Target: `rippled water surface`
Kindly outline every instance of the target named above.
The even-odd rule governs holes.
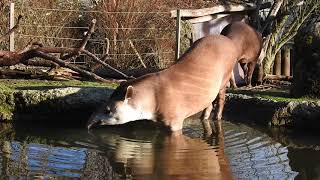
[[[199,123],[188,123],[181,134],[175,134],[169,135],[161,130],[144,124],[138,127],[106,128],[96,129],[89,133],[84,129],[78,128],[71,129],[15,127],[13,131],[3,125],[1,136],[0,173],[1,179],[14,179],[23,177],[45,179],[57,178],[66,179],[195,179],[303,179],[320,179],[320,152],[317,140],[306,143],[303,139],[298,139],[282,136],[277,133],[254,128],[241,124],[236,124],[224,122],[224,136],[208,138],[204,138]]]

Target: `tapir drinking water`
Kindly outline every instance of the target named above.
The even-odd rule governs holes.
[[[210,114],[212,107],[212,103],[217,97],[220,105],[224,103],[225,87],[230,78],[232,70],[239,57],[243,54],[236,42],[225,36],[219,35],[210,35],[196,41],[180,59],[173,65],[165,70],[150,74],[122,83],[113,93],[106,104],[102,105],[90,118],[87,125],[88,129],[94,125],[116,125],[138,120],[150,120],[157,121],[162,123],[173,131],[181,130],[182,128],[184,119],[205,109],[205,115],[203,119],[207,119],[207,114]],[[217,119],[221,119],[222,108],[219,107]]]

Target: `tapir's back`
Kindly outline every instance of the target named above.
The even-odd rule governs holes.
[[[215,90],[220,88],[224,77],[230,73],[238,55],[233,42],[229,39],[223,36],[219,35],[211,35],[198,40],[194,44],[179,60],[176,64],[169,68],[168,73],[175,81],[173,81],[176,85],[176,81],[181,82],[188,83],[203,89],[206,88],[206,90],[210,91],[213,89]]]
[[[230,77],[231,71],[238,55],[234,45],[230,39],[220,35],[212,35],[203,38],[195,42],[193,46],[181,57],[177,63],[161,73],[161,81],[165,86],[161,91],[164,103],[167,106],[172,103],[173,108],[183,108],[178,112],[185,112],[189,115],[200,111],[213,101],[217,95],[221,87],[223,87],[226,82]],[[175,103],[179,101],[179,104]]]

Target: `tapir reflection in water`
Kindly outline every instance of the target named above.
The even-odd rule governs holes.
[[[160,132],[146,130],[147,133],[140,138],[135,135],[133,140],[124,130],[125,135],[117,134],[107,131],[104,133],[94,133],[95,137],[100,139],[99,144],[115,145],[115,149],[107,153],[112,166],[117,173],[125,177],[130,177],[134,179],[195,179],[199,180],[204,179],[208,179],[225,180],[232,179],[231,169],[229,167],[228,161],[224,154],[224,147],[223,136],[218,136],[215,138],[216,146],[210,146],[211,142],[209,143],[201,139],[188,137],[181,132],[177,132],[170,135],[166,135]]]
[[[196,41],[180,59],[175,64],[168,68],[159,72],[148,74],[138,78],[121,84],[113,93],[107,103],[101,106],[90,118],[87,125],[88,129],[95,125],[112,125],[123,124],[132,121],[146,119],[160,122],[173,131],[182,130],[184,119],[203,110],[202,121],[207,130],[209,116],[212,110],[212,103],[217,103],[217,110],[213,118],[219,122],[221,120],[225,97],[225,90],[226,84],[230,79],[232,70],[237,60],[250,50],[255,49],[259,49],[260,54],[261,43],[257,40],[257,35],[251,27],[249,33],[245,33],[245,36],[237,39],[232,39],[222,35],[210,35]],[[244,36],[243,33],[238,35]]]

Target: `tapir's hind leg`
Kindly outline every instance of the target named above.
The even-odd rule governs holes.
[[[253,72],[254,70],[256,65],[256,61],[251,61],[253,62],[250,62],[246,65],[248,66],[247,69],[248,67],[246,78],[246,82],[247,86],[251,87],[252,86],[251,84]]]
[[[238,87],[237,86],[235,80],[234,73],[232,69],[231,76],[231,77],[229,81],[230,83],[230,87],[234,89]]]

